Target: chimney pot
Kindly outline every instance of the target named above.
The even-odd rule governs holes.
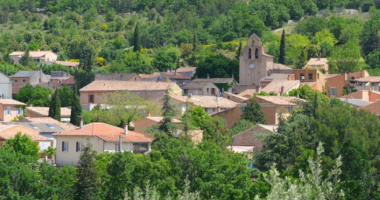
[[[125,124],[124,130],[124,134],[127,135],[128,135],[128,124]]]
[[[84,128],[83,127],[83,118],[81,116],[80,125],[80,129]]]
[[[217,112],[221,112],[221,107],[219,106],[217,106]]]
[[[147,114],[147,117],[151,117],[149,116],[151,115],[149,111]]]
[[[207,74],[207,79],[209,79],[209,74]]]

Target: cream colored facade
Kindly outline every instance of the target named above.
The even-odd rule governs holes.
[[[107,142],[97,137],[89,136],[66,136],[64,135],[60,136],[56,135],[56,165],[60,167],[67,165],[72,165],[76,166],[78,163],[80,157],[81,151],[77,152],[76,149],[76,143],[78,142],[82,143],[82,149],[88,142],[92,144],[92,149],[96,151],[99,154],[106,152],[116,152],[116,145],[120,142]],[[133,152],[133,142],[122,142],[122,151],[129,151]],[[68,151],[62,151],[62,146],[63,142],[68,142]],[[150,143],[148,146],[150,151]]]
[[[260,46],[260,39],[254,34],[252,34],[247,41],[247,45],[244,49],[244,55],[240,56],[239,61],[239,85],[260,85],[260,80],[265,77],[268,76],[268,72],[273,65],[273,56],[265,54],[265,50],[263,46]]]

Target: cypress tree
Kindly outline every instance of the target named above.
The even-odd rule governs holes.
[[[237,50],[235,58],[238,60],[239,60],[239,58],[242,54],[242,41],[240,40],[238,49]]]
[[[100,199],[98,190],[99,192],[98,172],[96,168],[95,159],[95,153],[92,149],[92,147],[91,143],[87,143],[87,146],[83,147],[79,162],[78,161],[77,176],[77,189],[75,195],[75,199],[78,200],[96,200]]]
[[[266,122],[261,106],[254,100],[253,100],[247,104],[247,106],[243,112],[241,119],[243,119],[252,122],[256,124],[265,124]]]
[[[72,105],[71,110],[70,123],[74,125],[79,126],[80,124],[82,109],[79,96],[78,95],[77,88],[76,84],[74,87],[73,96],[71,104]]]
[[[161,100],[162,102],[162,107],[163,119],[162,123],[159,127],[159,131],[160,130],[171,137],[177,130],[177,126],[176,125],[172,123],[172,120],[176,114],[175,105],[171,103],[170,90],[169,88],[165,93],[163,99]]]
[[[284,29],[282,35],[281,39],[280,50],[279,59],[279,63],[284,64],[285,64],[286,60],[286,50],[285,35],[285,31]]]
[[[49,111],[49,117],[51,117],[59,121],[61,121],[61,103],[60,101],[58,89],[57,89],[54,94],[54,95],[50,104]]]
[[[29,55],[29,50],[28,48],[22,56],[20,60],[20,64],[22,64],[24,66],[29,66],[30,62],[29,64],[29,58],[30,60]]]
[[[135,52],[140,52],[141,48],[141,45],[139,36],[138,23],[137,23],[135,27],[134,35],[134,39],[133,44],[134,45],[133,50]]]

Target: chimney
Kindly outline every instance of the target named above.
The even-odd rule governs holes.
[[[120,78],[121,81],[123,76],[123,75],[121,73]]]
[[[32,103],[31,105],[30,103],[29,107],[33,107]]]
[[[291,75],[289,73],[287,80],[290,80]]]
[[[127,135],[128,135],[128,124],[125,124],[124,130],[124,134]]]
[[[221,107],[219,106],[217,106],[217,112],[221,112]]]
[[[209,79],[209,74],[207,74],[207,79]]]
[[[284,86],[281,86],[280,96],[283,96],[284,90]]]
[[[261,91],[261,87],[259,86],[257,87],[256,88],[256,93],[260,93]]]
[[[149,111],[147,114],[147,117],[150,117],[151,115]]]
[[[84,128],[83,127],[83,118],[81,116],[80,125],[80,129]]]
[[[321,58],[321,53],[319,53],[318,58],[318,62]]]

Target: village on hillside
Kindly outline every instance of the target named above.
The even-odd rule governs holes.
[[[52,148],[56,149],[56,156],[43,154],[40,159],[47,159],[56,166],[77,165],[84,145],[90,142],[97,153],[108,152],[128,151],[138,154],[150,154],[151,144],[160,137],[150,130],[166,122],[164,99],[169,98],[170,104],[175,105],[176,113],[169,119],[177,128],[171,133],[175,138],[187,134],[192,142],[198,143],[202,141],[204,130],[184,128],[184,117],[190,108],[200,107],[208,115],[221,121],[228,131],[239,123],[248,105],[253,103],[258,105],[263,114],[263,120],[259,121],[254,126],[230,136],[227,148],[231,151],[249,155],[253,152],[260,152],[263,147],[263,143],[258,135],[276,132],[280,120],[290,116],[292,111],[307,101],[294,92],[304,87],[324,94],[329,98],[335,98],[358,109],[366,110],[380,116],[380,94],[379,90],[380,76],[371,76],[364,70],[353,73],[328,74],[329,65],[326,58],[311,58],[302,69],[295,69],[274,62],[274,57],[266,53],[257,36],[253,33],[249,38],[242,54],[239,58],[239,79],[235,79],[233,75],[229,77],[215,77],[199,78],[195,76],[197,68],[186,66],[171,71],[157,72],[150,74],[120,73],[95,73],[93,81],[81,88],[77,88],[78,94],[73,93],[73,103],[76,98],[80,108],[75,105],[64,107],[59,104],[58,112],[54,106],[47,107],[30,105],[13,99],[26,87],[44,87],[56,91],[65,87],[73,89],[77,80],[67,72],[53,70],[50,75],[43,74],[42,70],[32,71],[20,71],[9,77],[1,73],[0,94],[0,118],[1,122],[0,135],[3,144],[8,139],[21,132],[29,136],[38,143],[41,154]],[[53,63],[76,70],[80,63],[64,61],[57,61],[57,55],[50,51],[30,51],[28,57],[39,63]],[[111,111],[121,124],[108,124],[101,120],[90,122],[80,111],[91,112],[95,109]],[[17,63],[25,52],[15,52],[10,54],[11,59]],[[125,115],[117,115],[117,110],[125,110],[129,114],[128,119],[124,119]],[[57,92],[51,98],[56,98]]]

